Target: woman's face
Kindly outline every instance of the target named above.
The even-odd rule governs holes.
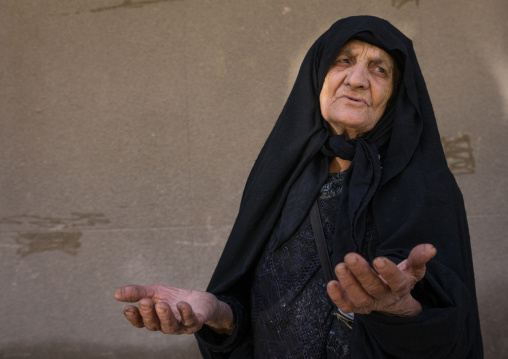
[[[371,130],[383,115],[393,90],[393,81],[394,61],[390,55],[383,50],[373,45],[357,40],[350,40],[343,46],[327,74],[320,95],[320,104],[322,116],[330,125],[334,134],[345,134],[350,138],[354,138]]]

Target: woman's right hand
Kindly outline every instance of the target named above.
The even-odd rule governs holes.
[[[118,301],[127,302],[138,302],[138,306],[130,305],[125,307],[123,313],[127,320],[134,326],[138,328],[145,328],[151,331],[161,331],[167,334],[193,334],[202,328],[205,324],[218,333],[230,335],[234,329],[233,314],[229,305],[219,300],[211,293],[168,286],[158,285],[143,286],[139,285],[129,285],[117,289],[114,296]]]

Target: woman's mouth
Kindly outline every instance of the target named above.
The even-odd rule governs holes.
[[[366,104],[366,101],[364,99],[357,97],[347,96],[345,95],[341,97],[348,101],[353,103],[362,104]]]

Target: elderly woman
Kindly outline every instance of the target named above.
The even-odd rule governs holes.
[[[313,44],[304,60],[290,96],[248,179],[235,225],[206,292],[163,286],[128,286],[116,290],[115,299],[140,304],[125,307],[124,314],[133,325],[172,334],[195,333],[203,356],[211,358],[483,358],[468,229],[462,197],[445,161],[430,99],[410,40],[385,20],[367,16],[339,20]]]

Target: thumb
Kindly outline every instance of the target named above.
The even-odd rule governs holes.
[[[116,300],[124,302],[137,302],[144,298],[152,298],[155,294],[155,288],[152,286],[129,285],[118,288],[115,292],[114,296]]]
[[[405,270],[412,273],[418,281],[425,275],[426,268],[426,264],[436,255],[437,251],[433,245],[429,244],[420,244],[412,249],[410,253],[406,262],[406,266]]]

